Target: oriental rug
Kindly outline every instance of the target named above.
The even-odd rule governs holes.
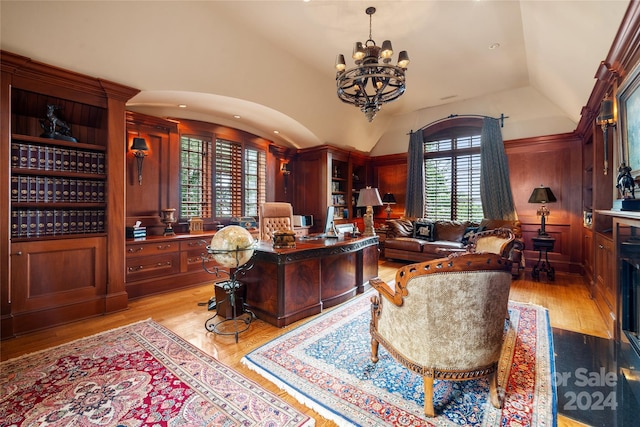
[[[505,341],[498,372],[499,386],[505,389],[505,400],[503,409],[496,409],[490,404],[488,381],[484,379],[458,382],[436,380],[434,386],[434,404],[437,417],[427,418],[423,412],[424,395],[422,377],[413,373],[395,361],[383,347],[379,347],[379,363],[373,364],[370,360],[371,351],[369,330],[370,306],[369,297],[365,294],[273,340],[245,356],[242,362],[289,393],[302,403],[341,426],[420,426],[424,425],[449,426],[556,426],[556,401],[552,337],[547,310],[539,306],[509,302],[510,321],[505,327]]]
[[[314,426],[314,420],[300,413],[278,397],[221,363],[152,320],[147,320],[1,363],[0,390],[0,426],[269,426]]]

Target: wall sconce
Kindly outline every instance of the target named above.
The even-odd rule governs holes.
[[[387,204],[387,208],[385,210],[387,214],[387,220],[390,220],[390,215],[392,211],[391,207],[390,206],[391,204],[395,204],[397,203],[395,198],[393,194],[391,193],[386,193],[383,195],[382,202],[385,204]]]
[[[287,194],[288,180],[288,176],[289,176],[291,172],[289,168],[289,163],[287,162],[281,161],[281,165],[280,170],[283,175],[284,181],[284,193]]]
[[[546,208],[545,203],[556,202],[557,200],[555,196],[549,187],[545,187],[541,185],[541,186],[534,189],[528,201],[530,203],[540,203],[541,207],[537,211],[537,215],[541,217],[541,227],[537,233],[541,236],[548,236],[545,229],[546,221],[546,217],[550,215],[550,211]]]
[[[287,162],[283,162],[282,161],[280,170],[284,176],[289,175],[291,172],[289,168],[289,163]]]
[[[133,151],[135,157],[137,162],[137,166],[138,176],[139,185],[142,185],[142,175],[143,161],[147,154],[148,148],[145,138],[135,137],[131,146],[130,150]]]
[[[612,98],[608,98],[601,101],[600,112],[595,122],[601,127],[603,132],[604,150],[604,175],[608,175],[608,131],[609,127],[616,127],[616,107]]]

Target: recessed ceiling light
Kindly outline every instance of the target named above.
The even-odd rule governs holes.
[[[240,119],[241,117],[241,116],[236,114],[237,115],[232,116],[236,119]]]
[[[489,47],[490,50],[494,50],[499,48],[500,46],[500,44],[498,43],[492,43]]]
[[[273,132],[274,134],[278,134],[281,133],[277,130],[274,130]]]
[[[178,107],[181,108],[187,108],[187,105],[185,104],[179,104]]]

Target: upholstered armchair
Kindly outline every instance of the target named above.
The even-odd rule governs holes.
[[[485,252],[499,254],[505,258],[509,258],[515,243],[515,236],[512,230],[507,228],[499,228],[474,233],[469,239],[466,250],[470,252],[482,253]]]
[[[269,241],[273,239],[273,233],[280,230],[293,230],[293,210],[290,203],[280,202],[267,202],[260,205],[259,216],[260,240]]]
[[[403,266],[397,271],[395,284],[391,286],[379,279],[371,279],[370,283],[379,293],[372,297],[370,330],[372,349],[371,361],[377,363],[379,343],[401,364],[422,376],[424,380],[424,411],[427,416],[434,417],[433,387],[434,379],[455,381],[489,377],[490,401],[497,408],[502,407],[502,398],[499,393],[496,372],[502,346],[511,280],[511,261],[497,254],[487,253],[465,253],[452,255],[448,258]]]

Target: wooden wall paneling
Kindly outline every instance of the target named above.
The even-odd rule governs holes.
[[[391,218],[399,218],[404,216],[406,203],[407,163],[407,157],[405,153],[400,155],[382,156],[373,160],[374,180],[374,185],[379,189],[381,197],[388,192],[394,194],[397,203],[391,206]],[[377,220],[382,221],[386,219],[386,204],[382,207],[379,207],[374,210],[374,215]]]
[[[165,208],[179,208],[179,136],[176,123],[162,119],[131,112],[127,112],[127,128],[126,161],[127,165],[126,194],[126,225],[131,226],[138,220],[142,221],[142,225],[147,227],[147,235],[161,235],[164,230],[164,226],[160,221],[161,210]],[[142,186],[138,184],[137,167],[137,160],[129,149],[134,137],[141,137],[146,140],[149,150],[143,162]],[[174,223],[174,228],[179,228]]]
[[[517,212],[521,222],[526,245],[525,250],[528,267],[536,262],[538,254],[532,251],[531,239],[539,230],[540,219],[536,213],[539,206],[528,203],[528,199],[535,187],[542,185],[550,187],[559,201],[547,205],[551,213],[547,220],[547,231],[556,238],[555,250],[549,254],[551,263],[560,271],[580,272],[582,260],[582,191],[575,191],[582,186],[582,140],[573,134],[551,136],[505,142],[505,148],[509,161],[511,185]]]

